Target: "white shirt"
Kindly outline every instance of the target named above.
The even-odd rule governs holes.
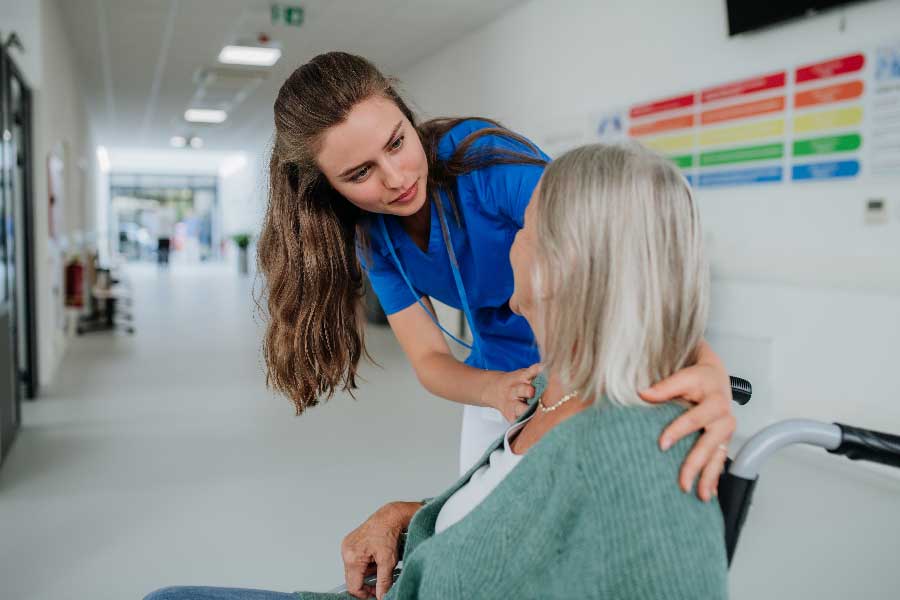
[[[435,535],[461,520],[485,499],[513,469],[521,461],[523,455],[514,454],[510,446],[510,441],[534,415],[526,419],[507,428],[504,438],[503,446],[495,450],[490,454],[488,462],[474,472],[468,482],[461,487],[451,496],[447,499],[437,517],[435,527]]]
[[[489,446],[509,428],[509,423],[498,410],[487,407],[467,405],[463,407],[463,416],[460,443],[459,476],[464,475],[481,457]]]

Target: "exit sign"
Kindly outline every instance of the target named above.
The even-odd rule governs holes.
[[[271,20],[273,25],[282,25],[298,27],[302,25],[304,18],[304,9],[299,6],[290,6],[274,4],[271,7]]]

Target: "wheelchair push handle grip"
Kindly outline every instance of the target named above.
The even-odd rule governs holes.
[[[844,455],[851,460],[863,460],[900,468],[900,436],[836,423],[841,430],[842,438],[840,445],[836,448],[829,450],[831,453]]]
[[[371,586],[375,586],[377,582],[377,574],[372,574],[372,575],[365,577],[363,581],[364,585]],[[392,582],[395,583],[399,577],[402,571],[402,569],[398,567],[393,569],[392,576]]]
[[[749,401],[752,395],[752,386],[750,382],[744,379],[730,375],[730,380],[733,398],[734,401],[740,405],[746,405]]]

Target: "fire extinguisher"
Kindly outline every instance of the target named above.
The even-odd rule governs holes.
[[[65,269],[65,302],[66,306],[79,308],[83,306],[83,291],[84,267],[81,261],[77,256],[70,260]]]

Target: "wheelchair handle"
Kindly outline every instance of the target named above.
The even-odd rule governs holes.
[[[843,455],[852,460],[863,460],[900,468],[900,436],[851,426],[839,423],[835,423],[841,432],[841,443],[837,448],[827,450],[831,453]]]
[[[401,558],[400,561],[402,564],[402,558],[405,551],[405,547],[408,535],[408,531],[404,530],[400,535],[398,541],[398,554]],[[373,574],[363,578],[364,585],[375,586],[377,581],[377,574]],[[392,576],[392,581],[396,582],[402,571],[402,566],[398,566],[393,569]],[[347,585],[343,584],[329,591],[329,593],[347,593]]]
[[[833,454],[845,455],[852,460],[863,460],[900,468],[900,436],[837,423],[826,423],[803,419],[791,419],[770,425],[751,437],[739,451],[729,469],[732,475],[748,480],[755,480],[763,464],[769,457],[782,448],[796,444],[806,444],[822,448]]]
[[[790,419],[769,425],[751,437],[738,452],[729,469],[729,473],[746,480],[756,480],[762,466],[771,456],[784,447],[796,444],[806,444],[831,450],[839,447],[841,443],[841,432],[837,425],[805,419]]]
[[[900,436],[860,428],[838,423],[826,423],[804,419],[791,419],[772,424],[757,433],[745,443],[719,480],[719,503],[724,517],[726,550],[729,566],[733,558],[738,539],[748,511],[761,467],[766,460],[782,448],[796,444],[806,444],[824,449],[833,454],[843,455],[852,460],[864,460],[900,468]]]
[[[377,574],[373,574],[366,577],[363,580],[364,585],[371,586],[375,586],[377,581]],[[346,584],[342,584],[328,591],[329,594],[347,593],[347,588]],[[402,571],[402,567],[397,567],[393,569],[392,576],[392,582],[396,582]]]
[[[377,575],[373,574],[364,578],[364,585],[371,586],[375,586],[377,582]],[[398,567],[393,570],[392,575],[392,582],[396,582],[402,572],[402,568]],[[347,591],[345,589],[340,591]]]
[[[730,380],[733,398],[734,401],[740,405],[746,405],[749,401],[752,395],[752,386],[750,382],[744,379],[730,375]]]

